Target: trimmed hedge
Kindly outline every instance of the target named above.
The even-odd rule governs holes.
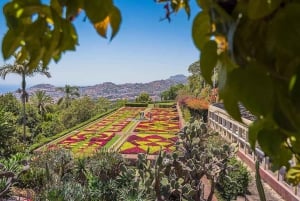
[[[85,126],[100,118],[101,118],[119,109],[119,107],[118,107],[101,114],[97,115],[86,121],[76,125],[76,126],[73,127],[63,131],[62,132],[52,136],[51,137],[43,138],[38,142],[34,144],[33,144],[29,147],[29,151],[32,152],[36,149],[37,149],[46,144],[63,136],[70,133],[71,132],[75,130]]]
[[[158,107],[161,108],[170,108],[174,106],[175,105],[176,107],[176,103],[174,102],[170,102],[166,103],[158,103]]]
[[[128,107],[148,107],[148,103],[126,103],[125,106]]]

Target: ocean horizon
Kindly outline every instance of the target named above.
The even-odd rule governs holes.
[[[21,87],[18,85],[0,85],[0,94],[6,94],[4,93],[14,92]]]

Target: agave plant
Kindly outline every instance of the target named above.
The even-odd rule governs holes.
[[[16,183],[20,175],[29,169],[29,164],[27,160],[25,160],[27,156],[26,155],[21,153],[17,153],[17,154],[13,156],[6,160],[0,160],[0,198],[4,197],[9,191],[12,186]]]

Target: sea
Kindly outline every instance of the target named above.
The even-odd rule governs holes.
[[[6,85],[0,84],[0,94],[5,94],[10,92],[14,92],[21,87],[18,85]]]

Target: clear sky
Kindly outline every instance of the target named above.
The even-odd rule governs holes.
[[[191,18],[188,20],[184,10],[173,16],[170,24],[167,20],[159,22],[159,19],[164,16],[165,12],[163,8],[163,4],[157,4],[152,0],[115,0],[115,5],[121,10],[123,19],[120,30],[112,42],[99,36],[88,21],[83,22],[84,16],[80,15],[75,21],[75,25],[79,36],[79,45],[74,52],[68,52],[63,55],[61,60],[57,63],[51,62],[49,68],[52,78],[49,79],[40,75],[27,79],[27,86],[43,83],[48,83],[58,86],[62,86],[66,84],[81,86],[93,85],[105,82],[113,82],[119,84],[123,83],[142,82],[147,82],[160,79],[165,79],[172,75],[179,74],[183,74],[188,75],[187,67],[199,58],[199,53],[192,42],[191,33],[192,20],[199,10],[194,0],[191,1]],[[6,85],[19,85],[21,78],[17,76],[9,75],[5,80],[0,79],[0,87]],[[6,31],[6,27],[3,12],[0,12],[0,35],[1,41]],[[1,52],[0,63],[0,67],[7,63],[12,63],[12,60],[4,61]],[[8,0],[0,0],[1,9]]]

